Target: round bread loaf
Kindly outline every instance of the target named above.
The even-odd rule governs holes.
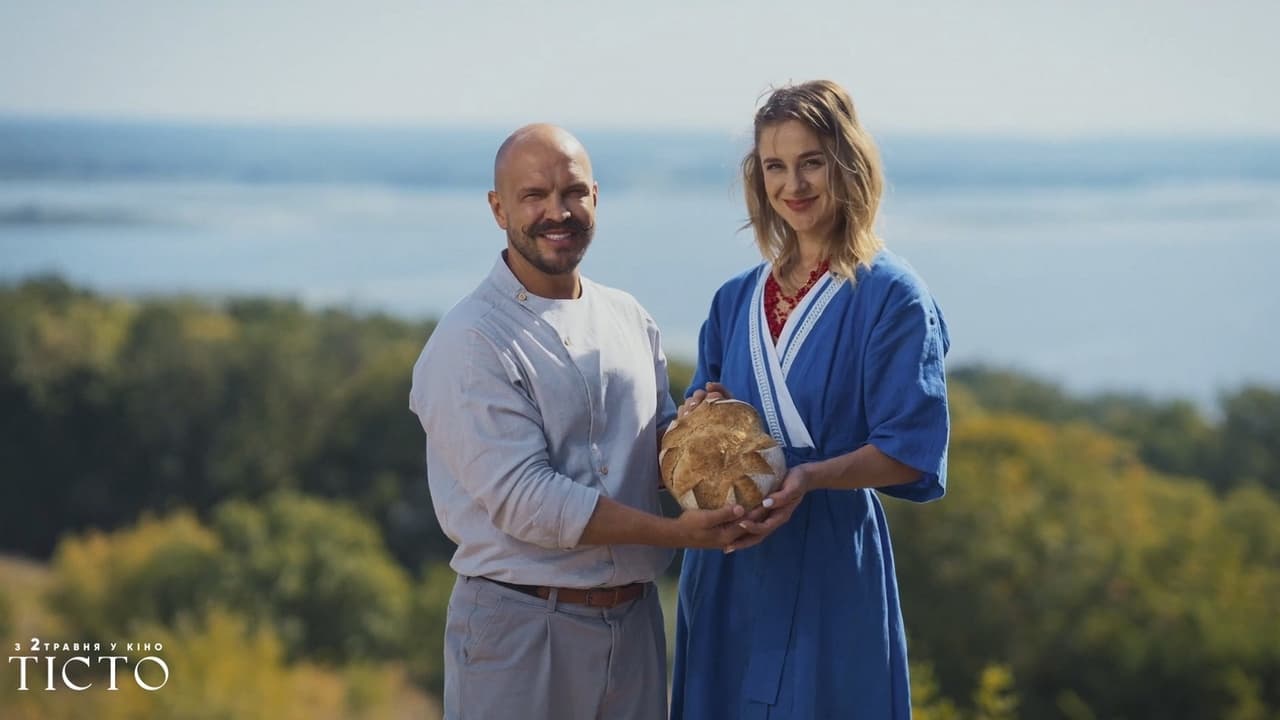
[[[778,486],[786,471],[785,457],[782,448],[762,427],[758,414],[750,404],[735,400],[717,399],[703,402],[669,426],[662,440],[659,456],[661,475],[665,485],[684,509],[714,509],[737,503],[749,510],[758,506]]]

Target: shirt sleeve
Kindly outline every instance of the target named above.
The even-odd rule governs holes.
[[[908,484],[879,488],[886,495],[917,502],[925,502],[943,497],[946,486],[946,459],[949,437],[949,419],[945,377],[944,358],[949,342],[942,314],[928,292],[917,283],[899,279],[891,287],[884,311],[870,335],[864,380],[870,443],[886,455],[919,471],[921,477]]]
[[[540,411],[526,390],[517,367],[476,332],[466,332],[458,345],[427,356],[415,369],[414,405],[427,436],[427,451],[445,465],[464,493],[482,507],[495,527],[513,538],[547,548],[576,548],[599,499],[599,492],[555,471],[551,466]]]
[[[649,315],[645,314],[644,318],[654,358],[654,369],[657,388],[656,405],[657,410],[656,421],[657,432],[660,437],[676,416],[676,408],[670,392],[670,382],[667,359],[663,350],[661,342],[661,334],[655,322]]]

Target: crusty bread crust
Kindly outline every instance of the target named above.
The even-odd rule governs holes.
[[[781,447],[762,427],[758,414],[750,404],[734,400],[712,400],[701,403],[681,419],[671,424],[663,438],[659,458],[662,481],[685,509],[714,509],[736,503],[749,510],[759,506],[767,495],[776,488],[785,472],[785,459]]]

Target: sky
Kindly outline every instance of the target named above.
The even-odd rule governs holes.
[[[1280,134],[1280,92],[1275,91],[1280,45],[1272,37],[1280,23],[1280,3],[1273,0],[1066,1],[1004,0],[786,2],[679,0],[643,2],[351,0],[0,0],[0,114],[135,117],[283,123],[510,125],[541,119],[577,127],[742,129],[769,86],[825,76],[849,87],[864,122],[873,129],[930,133],[995,133],[1052,136],[1099,134]]]

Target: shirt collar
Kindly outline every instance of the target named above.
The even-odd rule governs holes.
[[[500,294],[536,311],[546,309],[562,303],[572,303],[583,298],[587,295],[589,282],[586,278],[580,276],[581,294],[576,300],[564,300],[544,298],[527,290],[513,273],[507,264],[505,258],[506,250],[502,250],[499,254],[489,275],[488,280],[497,290]]]
[[[526,299],[517,296],[524,295],[531,297],[536,297],[528,292],[514,275],[506,263],[504,256],[506,251],[504,249],[499,255],[491,270],[488,280],[502,295],[519,300]]]

